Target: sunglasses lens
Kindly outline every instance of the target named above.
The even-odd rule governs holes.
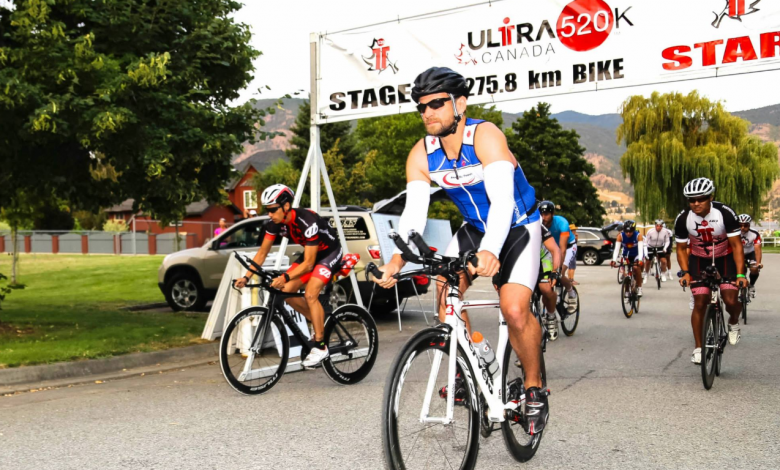
[[[438,99],[434,99],[427,103],[421,103],[417,105],[417,109],[420,114],[424,113],[427,107],[429,107],[434,110],[442,108],[449,98],[440,98]]]

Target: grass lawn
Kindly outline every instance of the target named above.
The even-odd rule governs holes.
[[[19,281],[27,285],[25,289],[12,291],[3,303],[0,312],[0,368],[112,356],[133,352],[158,350],[200,343],[199,337],[205,324],[206,316],[202,314],[131,312],[120,309],[124,306],[165,301],[157,285],[157,272],[163,256],[140,256],[28,255],[20,256]],[[10,277],[11,257],[4,254],[0,256],[0,271]]]

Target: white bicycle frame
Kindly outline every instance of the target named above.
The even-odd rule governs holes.
[[[447,298],[445,323],[451,327],[448,364],[447,390],[454,390],[458,344],[462,345],[466,356],[476,377],[466,378],[469,384],[475,382],[485,398],[488,406],[488,419],[492,422],[501,422],[505,421],[504,410],[516,410],[521,404],[512,402],[504,404],[502,399],[503,387],[501,381],[503,360],[508,340],[508,327],[502,314],[499,309],[499,335],[496,359],[498,363],[497,380],[488,379],[487,369],[480,364],[479,359],[467,335],[465,324],[459,315],[464,308],[472,309],[499,308],[499,300],[483,300],[461,301],[454,287],[450,286]],[[446,416],[440,417],[429,416],[431,400],[433,396],[443,354],[440,350],[435,350],[425,396],[420,416],[420,423],[450,424],[453,420],[454,410],[454,393],[447,393]],[[478,403],[475,390],[471,389],[472,406],[477,407]],[[464,367],[463,374],[469,374],[468,369]]]

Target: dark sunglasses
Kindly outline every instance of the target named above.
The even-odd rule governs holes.
[[[688,198],[688,203],[690,204],[701,203],[705,202],[709,200],[709,196],[701,196],[703,197],[693,198]]]
[[[416,107],[420,114],[424,114],[427,107],[429,107],[434,110],[442,108],[446,103],[450,101],[450,97],[446,97],[442,98],[434,99],[426,103],[419,103]]]
[[[281,206],[277,206],[275,207],[267,207],[266,209],[269,214],[272,214],[282,208]]]

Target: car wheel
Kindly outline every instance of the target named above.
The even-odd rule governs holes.
[[[204,290],[201,285],[199,279],[196,279],[194,275],[186,273],[181,273],[173,276],[166,284],[166,300],[170,307],[175,311],[190,310],[195,311],[203,309],[207,301]]]
[[[583,252],[582,256],[582,260],[585,265],[592,266],[597,264],[599,260],[598,252],[593,249],[588,249]]]
[[[333,310],[339,307],[348,303],[352,290],[351,285],[349,285],[349,279],[347,279],[347,284],[337,283],[334,284],[329,297],[329,303]]]

